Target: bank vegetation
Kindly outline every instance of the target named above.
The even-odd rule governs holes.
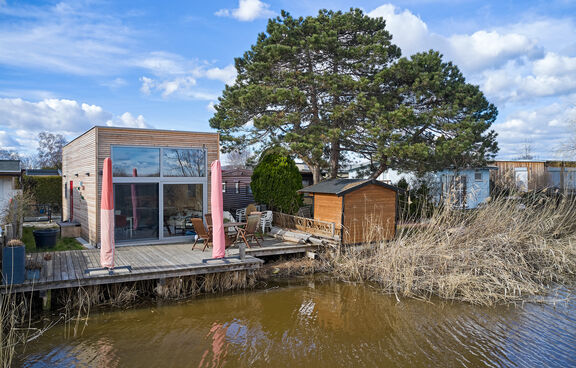
[[[436,210],[428,220],[418,225],[400,228],[397,236],[394,240],[369,246],[351,248],[328,259],[331,271],[340,279],[373,282],[386,291],[404,297],[429,298],[436,296],[445,299],[467,302],[480,305],[489,305],[519,301],[526,297],[546,292],[550,286],[573,283],[576,278],[576,203],[575,197],[532,195],[527,197],[509,196],[496,199],[477,210],[469,211],[457,210],[448,205]],[[368,226],[369,231],[376,233],[379,229]]]

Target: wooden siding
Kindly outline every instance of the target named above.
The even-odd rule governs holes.
[[[222,176],[222,180],[226,185],[226,190],[223,195],[224,210],[231,211],[233,216],[235,216],[235,210],[241,208],[245,208],[248,204],[255,203],[253,195],[249,190],[249,188],[251,181],[252,170],[242,169],[233,169],[229,170],[223,170]],[[239,193],[236,193],[236,183],[239,183]]]
[[[206,133],[160,130],[105,127],[95,127],[66,145],[63,151],[63,175],[67,175],[65,180],[83,181],[85,185],[81,193],[85,199],[77,203],[80,194],[75,191],[74,204],[74,218],[82,224],[82,236],[93,244],[99,243],[100,207],[101,177],[100,173],[103,168],[103,162],[106,157],[110,157],[112,145],[134,146],[192,148],[206,146],[207,152],[207,172],[208,176],[207,195],[207,207],[210,212],[210,165],[214,160],[219,159],[219,135],[214,133]],[[65,209],[68,202],[64,200],[63,205]],[[79,173],[79,177],[74,177],[75,172]],[[90,172],[90,176],[86,176],[85,172]],[[67,214],[63,213],[64,218],[67,219]]]
[[[548,182],[548,175],[545,166],[545,162],[515,161],[495,161],[489,164],[499,167],[498,170],[492,170],[490,175],[492,180],[497,184],[510,185],[516,185],[515,169],[520,168],[527,168],[528,184],[528,190],[540,189],[546,187]]]
[[[342,197],[338,197],[336,194],[332,194],[314,193],[314,219],[324,221],[333,222],[337,225],[341,225],[342,219]]]
[[[371,184],[349,193],[344,196],[344,225],[343,244],[351,244],[384,240],[393,238],[395,234],[396,216],[396,191],[376,185]]]
[[[64,220],[70,219],[69,206],[69,184],[72,180],[74,185],[73,196],[73,219],[81,224],[81,236],[86,239],[92,242],[96,239],[97,217],[100,214],[96,207],[92,205],[97,199],[97,189],[96,182],[97,178],[96,165],[96,132],[94,128],[87,132],[70,143],[63,148],[62,185],[62,216]],[[67,188],[67,194],[63,191]]]

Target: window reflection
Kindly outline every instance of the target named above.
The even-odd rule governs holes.
[[[173,149],[163,148],[163,176],[168,177],[201,177],[206,175],[205,151],[202,149]]]
[[[135,169],[136,169],[139,177],[160,177],[160,150],[157,148],[131,147],[112,147],[113,176],[118,177],[132,177]]]

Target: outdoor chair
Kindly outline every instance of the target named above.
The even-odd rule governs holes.
[[[210,228],[212,225],[212,214],[210,213],[206,213],[204,216],[205,221],[206,225]]]
[[[193,251],[198,240],[202,239],[204,243],[204,247],[202,251],[203,251],[207,248],[208,244],[212,244],[213,240],[212,237],[212,233],[211,229],[207,229],[203,223],[202,219],[198,218],[193,218],[191,219],[194,229],[197,234],[197,236],[192,248]]]
[[[249,215],[247,219],[247,223],[245,228],[238,228],[238,235],[237,239],[241,240],[245,243],[248,248],[251,248],[249,240],[253,239],[257,245],[261,247],[261,245],[256,237],[256,231],[259,229],[261,214],[257,214],[255,215]]]
[[[236,209],[236,217],[238,222],[243,222],[245,221],[246,213],[246,208]]]
[[[262,234],[266,233],[265,232],[266,228],[270,228],[271,230],[272,224],[272,220],[273,218],[272,211],[264,211],[263,213],[262,211],[261,223],[260,223],[262,230]]]

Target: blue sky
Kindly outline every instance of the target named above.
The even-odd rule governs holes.
[[[576,0],[526,1],[447,0],[369,1],[262,1],[258,0],[204,1],[22,1],[0,0],[0,147],[30,154],[36,150],[36,134],[44,130],[63,134],[71,140],[94,125],[107,125],[201,131],[211,131],[208,122],[213,113],[213,107],[225,84],[234,81],[233,59],[244,53],[256,40],[257,34],[265,30],[267,19],[276,15],[283,9],[295,16],[315,15],[319,9],[347,10],[358,6],[371,16],[385,17],[394,42],[400,46],[404,56],[433,48],[458,65],[469,82],[479,85],[489,100],[499,108],[499,117],[493,128],[499,133],[500,158],[516,158],[528,144],[537,159],[561,158],[561,143],[576,132],[571,123],[576,122]]]

